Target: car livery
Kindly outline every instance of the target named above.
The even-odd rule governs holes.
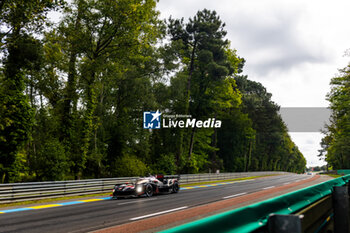
[[[177,193],[180,187],[178,180],[178,176],[167,176],[165,179],[164,175],[159,175],[155,176],[151,176],[139,178],[134,180],[133,182],[120,184],[116,184],[113,190],[113,194],[112,195],[114,199],[121,197],[132,197],[145,196],[150,197],[155,194],[164,193]]]

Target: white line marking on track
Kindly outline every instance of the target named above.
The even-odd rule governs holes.
[[[140,203],[148,201],[156,200],[158,198],[152,198],[150,199],[142,200],[132,201],[119,203],[118,205],[122,205],[134,203]]]
[[[286,182],[288,183],[284,183],[284,185],[290,184],[292,182]]]
[[[176,211],[179,210],[185,209],[189,207],[188,206],[185,206],[177,208],[164,211],[154,213],[150,214],[137,217],[129,219],[132,221],[141,219],[150,217],[163,214]]]
[[[276,186],[270,186],[268,187],[263,188],[263,190],[273,188]]]
[[[245,192],[243,193],[241,193],[237,194],[224,197],[222,198],[225,199],[230,198],[243,195],[248,194]]]

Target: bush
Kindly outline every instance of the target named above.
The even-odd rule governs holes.
[[[153,171],[154,173],[171,175],[176,173],[176,169],[175,158],[173,154],[166,155],[162,154],[157,161],[157,163],[152,165]]]
[[[64,148],[62,144],[56,139],[51,139],[44,143],[35,159],[35,168],[38,179],[43,181],[54,180],[63,180],[68,172],[69,168],[69,164],[66,157]]]
[[[141,176],[145,176],[149,171],[149,169],[146,164],[145,164],[139,159],[135,156],[131,155],[124,155],[116,160],[115,174],[119,177],[124,177]]]

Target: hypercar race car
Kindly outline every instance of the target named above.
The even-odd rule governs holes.
[[[132,197],[145,196],[150,197],[154,194],[165,193],[177,193],[180,187],[178,180],[178,176],[171,176],[164,179],[164,175],[159,175],[155,176],[152,176],[139,178],[129,183],[116,184],[113,190],[113,194],[112,195],[114,199],[121,197]]]

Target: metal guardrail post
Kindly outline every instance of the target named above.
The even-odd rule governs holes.
[[[349,199],[348,188],[345,186],[341,186],[337,187],[338,186],[334,187],[333,198],[334,219],[334,233],[342,233],[349,232]]]
[[[11,199],[14,200],[14,187],[12,185],[11,190]]]
[[[307,233],[311,233],[328,232],[325,230],[329,229],[333,229],[333,226],[330,226],[329,222],[332,220],[333,222],[333,216],[332,197],[331,195],[327,195],[318,201],[296,213],[293,215],[301,215],[305,216],[301,219],[302,228],[302,232]]]
[[[273,214],[269,216],[268,223],[268,232],[271,233],[302,233],[301,221],[302,215],[297,215],[299,216],[293,215],[281,215]]]

